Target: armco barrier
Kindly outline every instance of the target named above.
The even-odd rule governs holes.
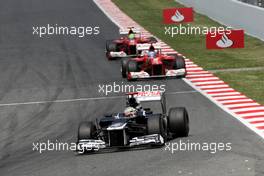
[[[259,7],[251,5],[235,0],[176,0],[184,5],[194,8],[196,12],[203,14],[215,20],[224,25],[239,29],[241,28],[245,30],[247,34],[258,38],[264,41],[264,8]]]

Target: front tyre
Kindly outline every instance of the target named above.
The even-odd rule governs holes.
[[[167,140],[167,137],[165,128],[163,118],[162,119],[161,115],[151,115],[153,116],[149,116],[147,122],[147,132],[149,135],[154,134],[158,134],[160,135],[162,139],[159,140],[161,140],[160,143],[154,144],[151,146],[160,146],[164,145],[166,140]]]
[[[127,69],[126,67],[127,71],[127,77],[128,81],[132,81],[135,80],[135,79],[131,77],[130,72],[138,72],[139,71],[137,62],[132,60],[130,60],[127,64]]]
[[[106,55],[109,60],[112,60],[116,58],[113,58],[110,54],[110,52],[116,52],[117,51],[117,47],[116,43],[114,43],[111,41],[107,41],[106,44]]]
[[[126,78],[127,76],[127,67],[128,59],[122,59],[121,62],[121,73],[123,78]]]
[[[159,134],[164,137],[165,136],[165,132],[163,120],[161,116],[159,115],[151,115],[153,116],[149,116],[147,122],[147,133],[150,134]]]
[[[94,136],[96,129],[94,123],[90,121],[84,121],[86,122],[82,122],[79,124],[78,133],[78,141],[84,139],[93,139],[94,137]]]

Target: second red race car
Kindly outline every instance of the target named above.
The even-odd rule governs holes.
[[[109,60],[113,60],[118,58],[131,57],[136,56],[137,52],[137,46],[138,44],[151,43],[156,43],[157,41],[158,40],[154,37],[143,37],[139,29],[136,29],[132,27],[131,28],[125,29],[120,29],[120,35],[122,35],[119,39],[111,40],[106,41],[106,56]]]
[[[149,78],[168,77],[176,77],[180,78],[185,77],[186,73],[186,69],[185,62],[183,56],[176,54],[167,55],[162,53],[161,47],[157,44],[140,44],[136,46],[139,53],[137,57],[133,58],[126,59],[122,59],[121,64],[121,68],[122,78],[127,78],[129,81],[132,80]]]

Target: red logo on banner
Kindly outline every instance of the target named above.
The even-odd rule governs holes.
[[[244,30],[232,30],[228,31],[224,31],[223,33],[217,33],[209,32],[206,36],[206,45],[207,49],[216,49],[235,48],[244,48]]]
[[[192,22],[193,20],[193,9],[191,8],[174,8],[172,9],[164,9],[163,12],[163,19],[165,24],[184,23],[182,22]]]

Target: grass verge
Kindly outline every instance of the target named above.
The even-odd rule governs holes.
[[[243,71],[241,72],[225,72],[215,73],[215,75],[221,78],[232,87],[236,89],[237,91],[242,92],[248,96],[253,98],[258,102],[262,104],[264,104],[264,90],[263,92],[264,84],[264,80],[263,82],[264,75],[264,71]]]

